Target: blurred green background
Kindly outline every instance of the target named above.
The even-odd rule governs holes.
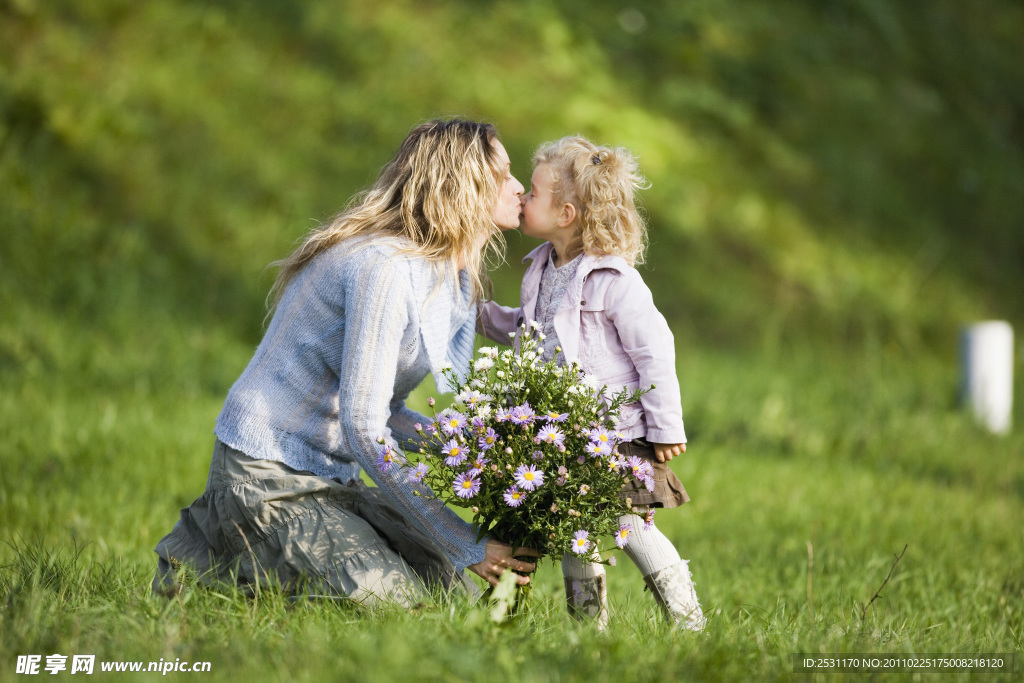
[[[652,238],[644,276],[674,332],[690,450],[672,464],[695,500],[658,523],[692,562],[700,595],[716,627],[685,663],[674,643],[643,652],[654,674],[676,679],[684,666],[778,672],[794,650],[1019,651],[1024,624],[1024,401],[1014,402],[1015,431],[1003,439],[985,433],[957,408],[959,329],[979,319],[1005,319],[1024,336],[1024,6],[1017,0],[654,0],[643,2],[520,0],[342,2],[325,0],[0,0],[0,598],[8,611],[0,626],[3,668],[26,652],[97,651],[108,656],[173,656],[207,640],[235,643],[239,629],[202,613],[185,626],[146,598],[155,544],[203,487],[220,403],[260,340],[273,260],[370,182],[415,123],[454,114],[495,122],[524,184],[537,144],[572,132],[635,151],[652,186],[642,195]],[[67,554],[78,548],[103,567],[50,588],[39,548]],[[531,239],[511,234],[507,263],[492,271],[497,301],[513,302]],[[609,571],[625,625],[645,603],[640,576],[620,566]],[[862,609],[905,544],[908,554],[865,622]],[[283,658],[302,666],[335,654],[338,642],[321,639],[322,649]],[[538,581],[557,607],[561,577],[548,569]],[[599,648],[556,654],[587,670]],[[541,669],[551,656],[527,631],[521,646],[542,648]],[[226,657],[248,657],[244,636]],[[487,644],[473,650],[483,663],[494,660]],[[256,658],[253,680],[272,676]],[[430,386],[413,395],[420,409]]]
[[[1024,49],[1024,10],[1018,2],[832,0],[645,2],[404,2],[112,0],[1,0],[0,5],[0,311],[0,361],[5,382],[22,373],[58,371],[64,381],[97,387],[89,368],[103,348],[132,366],[138,349],[165,354],[165,326],[173,326],[200,355],[209,336],[256,342],[260,333],[269,262],[286,254],[295,240],[368,184],[413,124],[435,116],[460,115],[497,124],[521,179],[528,184],[530,154],[539,142],[575,132],[635,150],[653,186],[644,196],[652,231],[647,279],[684,345],[764,350],[806,341],[841,348],[869,343],[904,354],[939,353],[954,357],[958,325],[981,318],[1024,319]],[[215,362],[188,377],[169,363],[125,368],[125,378],[222,390],[240,368]],[[496,272],[498,298],[514,297],[520,257],[532,244],[511,237],[508,268]]]

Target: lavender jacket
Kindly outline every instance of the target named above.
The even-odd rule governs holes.
[[[642,397],[640,403],[621,408],[619,427],[630,439],[642,437],[656,443],[686,443],[682,415],[679,385],[675,370],[674,339],[666,321],[655,306],[651,293],[637,270],[620,257],[585,255],[554,316],[554,326],[567,363],[577,361],[588,376],[614,393],[622,388],[657,387]],[[533,259],[522,280],[520,307],[510,308],[490,301],[479,304],[477,332],[506,345],[522,323],[534,320],[542,273],[553,246],[546,242],[528,254],[523,262]]]

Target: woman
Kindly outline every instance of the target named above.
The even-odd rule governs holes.
[[[446,364],[468,370],[474,343],[475,303],[481,291],[484,244],[500,230],[518,227],[521,185],[511,174],[508,156],[491,125],[450,119],[415,127],[370,189],[359,196],[333,221],[314,230],[282,264],[274,287],[275,307],[268,329],[252,360],[230,391],[216,425],[216,442],[205,493],[181,513],[180,520],[156,548],[159,559],[153,590],[162,594],[176,591],[175,571],[182,565],[193,565],[204,582],[231,577],[246,585],[275,582],[290,591],[307,590],[372,602],[383,597],[408,604],[420,597],[423,585],[457,586],[466,567],[494,585],[506,569],[530,573],[536,566],[512,556],[534,554],[490,539],[478,541],[472,527],[436,500],[415,496],[405,474],[385,459],[418,436],[414,424],[428,420],[404,406],[405,397],[432,371],[440,389],[449,390],[440,371]],[[367,487],[359,481],[360,470],[366,471],[378,487]]]

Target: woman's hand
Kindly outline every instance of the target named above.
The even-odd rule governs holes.
[[[674,457],[686,452],[686,443],[672,444],[656,443],[652,442],[651,444],[654,449],[658,462],[664,462],[669,461]]]
[[[522,556],[539,557],[539,553],[534,550],[522,547],[515,549],[510,545],[490,538],[485,545],[485,558],[480,562],[466,567],[492,585],[496,585],[501,576],[508,568],[518,572],[531,573],[536,569],[536,563],[517,560],[514,556]],[[530,580],[528,576],[517,576],[517,584],[526,585]]]

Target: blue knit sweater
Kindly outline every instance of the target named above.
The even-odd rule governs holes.
[[[230,391],[216,425],[215,434],[224,443],[254,458],[272,460],[321,476],[348,482],[364,470],[397,508],[436,541],[460,570],[484,559],[484,542],[477,542],[473,528],[440,502],[414,494],[405,472],[395,466],[383,473],[377,463],[382,435],[395,448],[418,438],[413,425],[430,421],[404,405],[408,395],[430,371],[442,392],[451,390],[440,371],[447,364],[465,374],[472,359],[476,306],[469,306],[469,284],[465,272],[458,279],[450,267],[445,278],[426,260],[398,252],[396,239],[360,240],[343,242],[318,256],[287,285],[265,335],[249,364]]]

